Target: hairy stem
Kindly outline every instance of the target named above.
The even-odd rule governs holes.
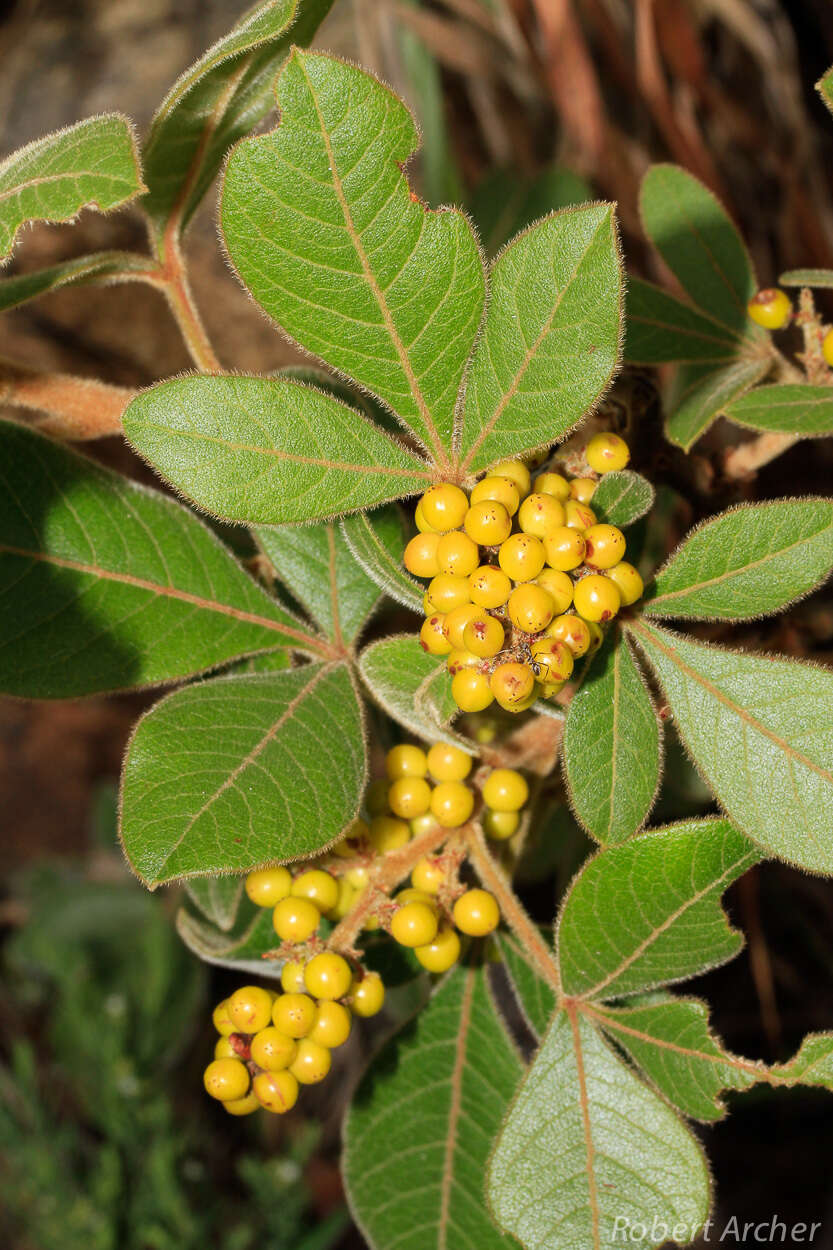
[[[131,389],[110,385],[97,380],[62,374],[44,374],[2,359],[0,363],[0,402],[45,414],[33,424],[44,433],[69,441],[84,441],[121,433],[123,412],[137,392]]]

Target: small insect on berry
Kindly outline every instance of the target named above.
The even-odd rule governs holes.
[[[792,304],[786,293],[776,288],[767,288],[757,291],[747,304],[747,310],[751,320],[762,327],[771,331],[779,330],[785,327],[790,319],[792,312]]]

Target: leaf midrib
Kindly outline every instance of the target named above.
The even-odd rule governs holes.
[[[471,1021],[476,972],[475,968],[467,968],[460,1006],[460,1019],[455,1048],[454,1060],[450,1080],[450,1100],[443,1166],[441,1174],[437,1250],[447,1250],[451,1195],[454,1173],[454,1158],[457,1148],[457,1133],[462,1111],[462,1081],[466,1063],[468,1036]]]

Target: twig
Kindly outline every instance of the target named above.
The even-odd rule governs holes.
[[[34,423],[38,429],[54,437],[72,441],[84,441],[122,433],[122,414],[137,392],[132,389],[107,384],[97,380],[62,374],[44,374],[4,360],[0,362],[0,402],[47,415]]]

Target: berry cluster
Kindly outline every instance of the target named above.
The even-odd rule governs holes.
[[[500,462],[467,494],[451,482],[430,487],[417,504],[415,519],[419,533],[409,542],[404,555],[405,567],[416,576],[430,579],[424,601],[426,616],[419,639],[428,653],[446,657],[455,701],[464,712],[480,712],[494,701],[510,712],[521,712],[538,698],[555,696],[571,676],[575,660],[600,645],[602,625],[641,596],[644,584],[636,568],[623,560],[627,542],[617,527],[598,523],[590,504],[600,474],[624,468],[630,458],[627,444],[614,433],[594,434],[583,451],[589,474],[572,478],[550,469],[537,475],[533,486],[527,465],[516,461]]]

